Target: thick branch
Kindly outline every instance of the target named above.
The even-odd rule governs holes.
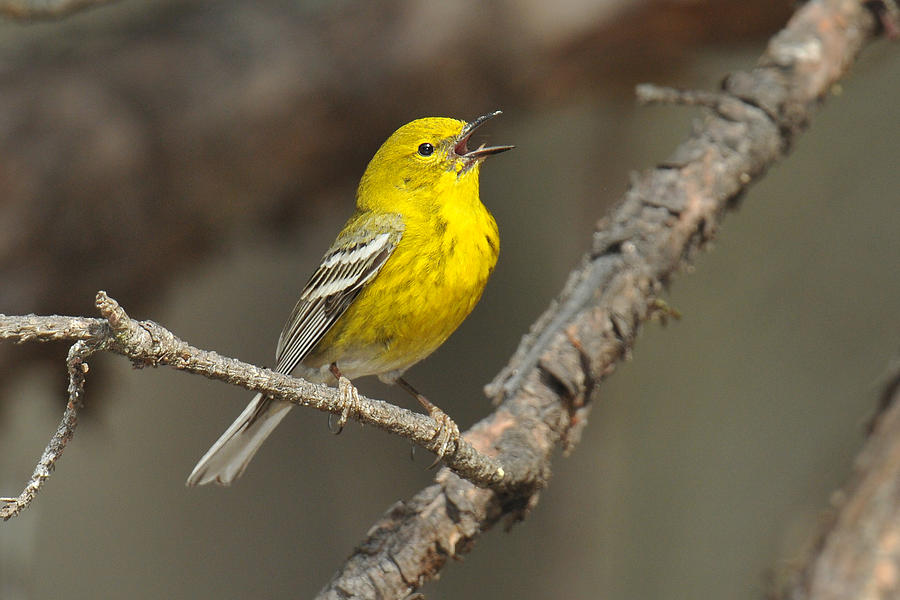
[[[791,588],[782,597],[797,600],[835,600],[847,598],[896,598],[900,592],[900,359],[895,365],[884,395],[884,411],[878,417],[871,437],[857,458],[853,475],[843,490],[834,496],[834,509],[831,519],[807,565],[798,575]]]
[[[770,44],[757,69],[727,77],[722,94],[696,94],[692,101],[712,108],[688,141],[678,147],[669,162],[636,178],[617,211],[602,222],[580,267],[572,272],[562,293],[532,328],[509,363],[485,390],[501,404],[495,413],[476,425],[467,435],[497,448],[500,461],[541,477],[549,475],[551,451],[559,443],[571,447],[585,422],[589,401],[597,385],[632,348],[639,326],[656,312],[656,296],[675,272],[689,265],[694,254],[714,235],[725,211],[756,177],[783,156],[825,96],[877,30],[876,21],[862,4],[853,0],[820,1],[805,4]],[[441,569],[448,559],[470,548],[479,535],[502,518],[518,518],[536,501],[536,495],[506,496],[479,489],[442,470],[435,485],[425,488],[408,503],[397,505],[374,526],[369,536],[318,596],[325,599],[400,597],[418,588]]]

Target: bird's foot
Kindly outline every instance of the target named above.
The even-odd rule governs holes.
[[[459,447],[461,439],[460,431],[458,426],[446,413],[423,397],[419,399],[428,412],[430,417],[435,423],[435,432],[432,438],[439,445],[434,451],[438,458],[428,468],[434,468],[442,459],[455,453]]]
[[[404,378],[400,377],[395,382],[401,387],[415,397],[435,423],[435,431],[431,439],[437,442],[437,447],[433,450],[438,457],[430,466],[429,469],[434,467],[443,459],[456,453],[461,443],[461,437],[458,425],[445,413],[416,390]]]
[[[331,427],[332,431],[335,435],[340,434],[350,417],[358,417],[360,413],[360,403],[358,389],[345,377],[341,375],[338,379],[339,400],[342,410],[335,425]]]

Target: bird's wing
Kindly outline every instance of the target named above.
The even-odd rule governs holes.
[[[304,288],[280,336],[276,352],[276,371],[287,374],[291,372],[326,334],[331,327],[352,303],[366,284],[374,278],[398,244],[403,232],[403,222],[399,215],[376,215],[364,213],[354,217],[354,222],[349,223],[337,238]]]

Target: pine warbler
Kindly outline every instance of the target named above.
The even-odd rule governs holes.
[[[348,379],[374,374],[387,383],[397,383],[415,396],[438,424],[437,434],[443,438],[439,455],[460,439],[457,425],[400,377],[407,368],[428,356],[444,342],[474,308],[495,265],[500,245],[495,220],[479,199],[479,169],[485,157],[513,148],[509,146],[467,148],[471,134],[484,122],[501,113],[497,111],[468,122],[447,118],[422,118],[395,130],[371,160],[357,190],[355,214],[349,219],[303,289],[278,341],[275,371],[300,376],[314,382],[332,382],[337,378],[341,395],[348,407],[358,395]],[[292,407],[290,403],[258,394],[198,463],[187,480],[188,486],[213,482],[227,485],[240,476],[262,443]]]

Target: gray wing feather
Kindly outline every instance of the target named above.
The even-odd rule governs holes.
[[[276,371],[288,374],[302,361],[352,303],[365,286],[379,271],[395,248],[402,234],[402,225],[398,218],[387,231],[382,224],[379,232],[373,235],[357,231],[351,239],[338,238],[304,288],[280,336],[276,352]]]

